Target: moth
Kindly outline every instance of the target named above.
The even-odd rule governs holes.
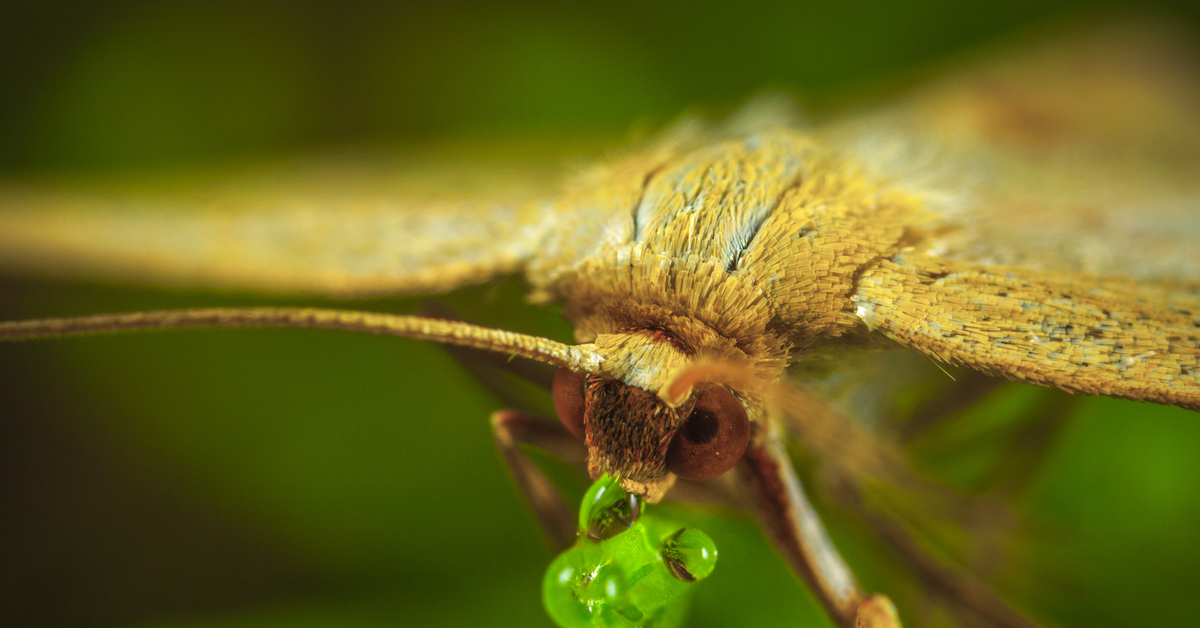
[[[575,329],[574,345],[445,319],[316,308],[196,309],[19,321],[0,324],[0,338],[11,339],[156,328],[274,326],[337,329],[412,337],[551,364],[557,423],[513,409],[497,412],[491,421],[501,453],[551,540],[562,546],[574,535],[571,512],[520,446],[532,444],[584,465],[592,478],[611,473],[630,492],[651,503],[678,494],[743,492],[777,548],[840,626],[898,626],[886,596],[865,591],[830,540],[795,473],[784,444],[789,434],[867,474],[903,465],[845,415],[848,406],[829,403],[789,375],[815,357],[837,356],[865,347],[902,349],[987,374],[1064,390],[1200,409],[1200,130],[1200,89],[1190,48],[1157,32],[1118,29],[1102,31],[948,76],[892,104],[818,124],[799,123],[767,99],[716,125],[687,118],[657,137],[543,189],[502,182],[492,200],[427,192],[438,183],[420,169],[378,177],[292,170],[160,197],[10,185],[0,202],[0,264],[11,271],[172,284],[332,295],[434,294],[514,273],[527,280],[535,303],[558,304]],[[949,589],[967,617],[1001,626],[1030,622],[962,574],[927,568],[923,575]]]

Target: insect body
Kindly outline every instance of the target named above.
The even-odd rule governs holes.
[[[803,396],[786,382],[785,369],[798,358],[836,346],[895,342],[944,361],[1030,383],[1200,409],[1200,255],[1193,244],[1200,231],[1200,120],[1186,104],[1200,99],[1196,84],[1172,73],[1139,74],[1141,63],[1168,64],[1169,55],[1147,57],[1144,39],[1099,38],[932,88],[884,112],[818,127],[800,127],[760,105],[715,128],[685,121],[647,146],[578,175],[547,197],[491,203],[401,201],[390,195],[348,197],[330,181],[269,195],[260,188],[216,188],[221,203],[184,201],[181,214],[155,213],[156,202],[134,197],[99,209],[95,200],[43,193],[13,193],[0,216],[0,260],[13,266],[60,272],[100,272],[134,278],[346,294],[438,291],[508,272],[523,271],[538,302],[559,302],[576,330],[576,346],[453,322],[327,310],[194,310],[4,324],[0,338],[156,327],[215,326],[323,327],[404,335],[529,357],[558,366],[553,394],[561,427],[512,410],[492,417],[501,449],[551,536],[564,545],[574,532],[574,521],[518,447],[523,441],[585,460],[593,479],[609,473],[630,493],[656,503],[682,479],[701,483],[735,468],[778,548],[841,625],[896,625],[884,598],[866,596],[830,542],[798,482],[782,445],[786,425],[805,419]],[[1004,625],[1027,625],[1015,612],[977,598],[976,616]],[[1143,211],[1136,229],[1122,222],[1131,211]]]

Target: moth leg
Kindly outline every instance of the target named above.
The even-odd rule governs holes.
[[[577,524],[575,514],[558,491],[522,450],[521,445],[526,444],[541,448],[569,462],[583,464],[587,454],[585,445],[558,423],[518,411],[505,409],[493,413],[491,420],[496,443],[518,488],[535,515],[555,552],[568,548],[575,542]]]
[[[907,443],[917,439],[935,429],[940,425],[950,420],[996,390],[1007,381],[999,377],[994,377],[969,369],[959,369],[955,384],[948,390],[932,396],[912,412],[909,420],[895,427],[895,436],[900,442]]]
[[[537,388],[547,391],[551,390],[555,367],[542,363],[522,359],[514,360],[503,354],[492,351],[445,344],[440,347],[445,351],[474,379],[482,385],[506,407],[534,411],[533,405],[518,385],[514,387],[514,379],[522,380]],[[425,300],[417,310],[418,315],[445,320],[469,322],[442,303],[435,300]]]
[[[1022,525],[1014,505],[1019,503],[1052,452],[1069,422],[1072,409],[1079,400],[1078,396],[1056,393],[1051,393],[1029,412],[1009,441],[997,464],[981,481],[982,494],[972,502],[970,511],[956,513],[966,531],[976,540],[966,553],[964,559],[976,574],[986,577],[996,574],[1004,564],[1007,553],[1007,541]]]
[[[1008,453],[1002,456],[990,480],[985,482],[990,492],[1014,499],[1022,495],[1026,488],[1031,484],[1068,424],[1073,409],[1080,400],[1079,396],[1057,393],[1049,395],[1032,410],[1025,419],[1025,424],[1012,439],[1008,447]]]
[[[451,345],[441,345],[464,369],[493,393],[500,397],[511,396],[513,387],[502,379],[503,373],[526,381],[541,389],[550,392],[554,374],[554,367],[528,360],[512,360],[496,352]]]
[[[778,440],[757,423],[752,428],[751,443],[739,464],[739,471],[745,484],[750,488],[758,518],[778,549],[807,584],[839,625],[848,628],[899,628],[899,622],[890,601],[884,596],[866,597],[859,587],[853,574],[831,542],[816,512],[808,501],[786,451]]]
[[[974,620],[967,622],[1009,628],[1036,628],[1036,624],[1027,619],[996,595],[987,584],[970,574],[939,561],[929,555],[901,523],[867,506],[858,488],[844,478],[838,489],[840,500],[852,507],[887,544],[892,547],[924,584],[926,590],[946,601],[960,618]]]
[[[732,475],[723,475],[709,480],[699,481],[693,481],[679,478],[666,494],[666,498],[670,500],[696,504],[716,504],[744,510],[751,510],[753,505],[746,494],[744,489]]]
[[[785,411],[782,415],[796,437],[826,456],[830,483],[835,497],[855,510],[883,541],[888,544],[921,580],[929,591],[944,600],[957,612],[996,626],[1028,628],[1033,625],[993,592],[986,583],[965,571],[942,562],[929,555],[912,535],[896,512],[884,508],[884,504],[868,503],[864,498],[873,482],[888,480],[917,491],[932,503],[951,507],[960,518],[972,508],[972,501],[949,492],[943,492],[913,472],[895,452],[873,437],[850,418],[840,415],[815,396],[794,389],[785,391]]]

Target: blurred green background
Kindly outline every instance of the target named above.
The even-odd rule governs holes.
[[[280,330],[166,333],[0,345],[0,626],[546,626],[538,586],[549,557],[493,449],[486,416],[499,405],[437,347],[396,339]],[[723,112],[764,87],[793,90],[817,113],[899,89],[954,56],[1031,27],[1051,31],[1145,3],[1012,1],[785,3],[449,3],[202,1],[8,2],[0,10],[0,166],[9,178],[84,172],[100,177],[320,151],[366,151],[455,136],[599,136],[617,142],[635,128],[655,128],[691,106]],[[1071,419],[1019,500],[1030,531],[1005,548],[997,580],[1016,605],[1051,626],[1194,626],[1193,585],[1200,554],[1200,422],[1190,411],[1087,398],[1070,407]],[[689,506],[684,512],[717,540],[722,560],[697,597],[690,626],[825,626],[827,621],[745,514]],[[229,293],[155,290],[2,277],[0,319],[214,305],[322,303]],[[1011,385],[955,427],[960,432],[919,450],[924,465],[950,482],[968,486],[1006,445],[1005,421],[1064,401],[1060,393]],[[896,594],[913,625],[929,620],[912,579],[849,513],[818,497],[836,540],[870,587]],[[568,340],[570,330],[554,311],[524,306],[519,283],[510,281],[460,291],[446,300],[469,319]],[[1152,11],[1195,28],[1200,10],[1183,2],[1154,4]],[[337,305],[411,312],[416,300],[382,299]]]

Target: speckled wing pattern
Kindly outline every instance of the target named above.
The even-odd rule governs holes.
[[[242,167],[230,172],[168,174],[149,181],[146,174],[127,185],[111,178],[94,183],[55,181],[45,185],[8,183],[0,187],[0,267],[42,274],[138,281],[143,283],[337,295],[390,294],[441,291],[518,270],[542,238],[548,205],[540,200],[551,195],[562,164],[538,150],[488,161],[485,151],[473,146],[438,149],[408,157],[392,156],[357,160],[331,159]]]
[[[525,159],[511,146],[487,167],[471,169],[452,156],[432,165],[424,154],[396,167],[322,166],[263,171],[155,190],[0,188],[0,267],[160,283],[340,294],[435,292],[509,272],[524,272],[538,301],[560,300],[581,341],[653,321],[720,359],[747,359],[769,380],[807,348],[872,331],[933,357],[1005,377],[1069,390],[1200,408],[1200,135],[1200,87],[1194,51],[1164,29],[1103,30],[944,79],[887,108],[807,129],[759,104],[715,128],[686,118],[655,140],[556,184],[559,163]],[[489,164],[484,154],[470,146],[458,154]]]
[[[811,347],[871,330],[935,358],[1009,378],[1081,392],[1200,408],[1200,175],[1200,91],[1186,46],[1172,44],[1169,30],[1105,30],[957,75],[882,110],[808,129],[762,115],[687,134],[599,169],[554,214],[561,223],[526,269],[536,295],[563,301],[582,338],[655,319],[698,347],[712,330],[735,346],[717,351],[726,359],[746,357],[770,374]]]
[[[1168,29],[1104,30],[939,83],[888,110],[829,127],[826,132],[871,173],[911,192],[923,210],[908,223],[911,243],[863,270],[853,297],[856,315],[872,329],[932,357],[1014,379],[1090,394],[1102,394],[1200,409],[1200,57]]]

